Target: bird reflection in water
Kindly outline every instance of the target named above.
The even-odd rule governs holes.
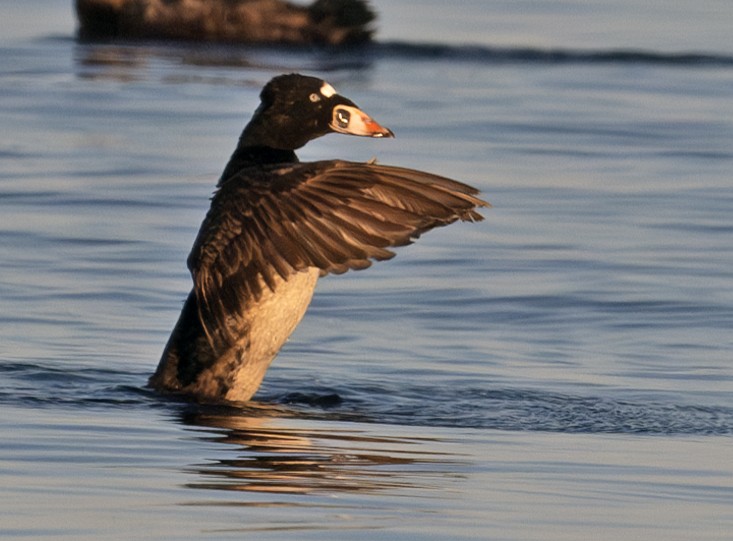
[[[323,422],[283,418],[279,407],[251,406],[246,413],[206,409],[187,413],[183,419],[184,424],[213,429],[201,438],[211,441],[234,445],[240,449],[236,458],[216,458],[210,463],[194,466],[191,470],[205,480],[187,484],[190,488],[256,492],[302,494],[325,492],[372,492],[390,490],[426,489],[444,487],[447,478],[461,479],[465,464],[457,455],[441,451],[441,439],[397,436],[401,428],[365,425],[376,429],[367,431],[347,424],[326,421],[330,426],[323,428]],[[374,435],[377,429],[389,435]]]
[[[363,70],[371,67],[373,58],[369,50],[303,50],[273,47],[253,49],[249,47],[226,45],[202,47],[188,44],[164,44],[151,42],[143,44],[115,43],[77,43],[73,54],[79,79],[126,82],[148,79],[157,80],[169,84],[183,84],[190,83],[233,86],[245,86],[260,89],[262,82],[253,78],[253,71],[270,70],[284,72],[297,70],[330,72],[339,69]]]

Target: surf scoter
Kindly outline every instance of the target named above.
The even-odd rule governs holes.
[[[389,248],[409,244],[423,232],[458,220],[479,221],[483,219],[475,208],[488,206],[469,185],[425,172],[379,164],[334,160],[300,163],[294,151],[311,140],[331,132],[371,137],[393,137],[391,130],[384,128],[321,79],[291,73],[273,78],[260,93],[261,103],[241,135],[238,145],[223,173],[187,262],[194,284],[149,385],[163,391],[184,394],[207,402],[246,401],[257,391],[269,365],[306,312],[319,276],[368,267],[373,260],[387,260],[395,255]]]
[[[296,5],[284,0],[76,0],[75,4],[79,27],[79,37],[86,40],[115,39],[185,40],[236,43],[316,45],[345,45],[369,42],[374,30],[371,25],[376,16],[365,0],[316,0],[309,6]]]

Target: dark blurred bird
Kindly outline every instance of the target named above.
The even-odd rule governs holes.
[[[409,244],[423,232],[458,220],[481,221],[475,208],[489,205],[477,197],[477,190],[462,183],[425,172],[391,166],[335,160],[300,163],[293,152],[311,140],[331,132],[371,137],[390,137],[394,135],[319,78],[293,74],[276,77],[261,90],[261,104],[245,128],[219,182],[209,210],[187,261],[194,284],[150,384],[155,389],[188,395],[203,401],[246,401],[256,392],[272,360],[304,315],[320,275],[367,268],[373,260],[384,260],[395,256],[389,248]]]
[[[343,45],[369,42],[374,31],[371,25],[376,17],[366,0],[316,0],[309,6],[296,5],[284,0],[76,0],[75,4],[79,25],[79,37],[86,40],[124,38],[133,39],[206,41],[232,43]]]

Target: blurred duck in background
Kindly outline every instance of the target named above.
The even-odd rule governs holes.
[[[365,0],[316,0],[309,6],[296,5],[283,0],[76,0],[75,4],[79,25],[79,39],[86,40],[126,39],[201,41],[228,43],[328,45],[328,46],[351,45],[369,42],[374,32],[372,24],[377,17]]]

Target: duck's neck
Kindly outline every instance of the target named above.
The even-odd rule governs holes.
[[[296,163],[299,161],[294,151],[273,148],[265,146],[244,146],[240,144],[234,152],[231,157],[221,176],[220,183],[224,182],[241,170],[248,167],[274,164],[285,163]]]

